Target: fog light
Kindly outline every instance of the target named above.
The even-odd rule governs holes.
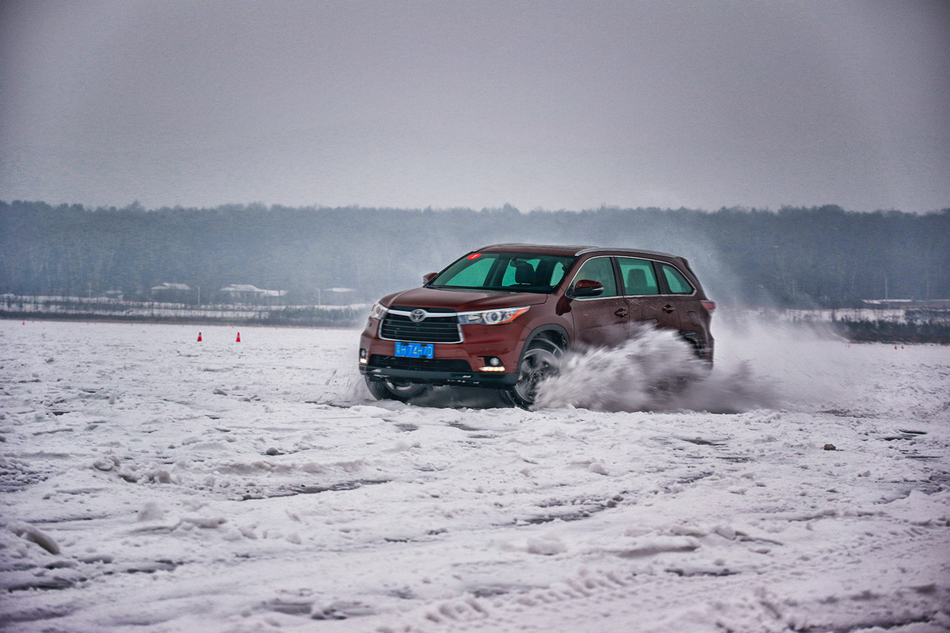
[[[479,371],[486,372],[504,372],[505,368],[503,365],[501,360],[497,357],[485,357],[486,365],[480,368],[479,367]]]
[[[368,363],[368,353],[366,349],[361,348],[359,351],[359,363],[364,365]]]

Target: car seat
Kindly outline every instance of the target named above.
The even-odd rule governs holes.
[[[515,280],[516,284],[521,285],[535,285],[535,280],[536,276],[534,267],[529,262],[517,260],[512,262],[516,269]]]
[[[641,295],[654,293],[655,291],[647,282],[646,274],[644,270],[640,268],[633,268],[628,271],[625,284],[625,290],[628,295]]]

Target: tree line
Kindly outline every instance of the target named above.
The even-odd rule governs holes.
[[[288,291],[282,301],[293,304],[366,302],[393,291],[419,285],[423,273],[439,270],[465,252],[488,244],[521,242],[615,246],[669,252],[687,257],[712,298],[728,304],[787,307],[849,307],[868,299],[950,299],[950,209],[923,215],[898,212],[848,212],[837,206],[769,210],[725,208],[710,213],[703,210],[605,207],[583,211],[535,211],[523,213],[508,205],[497,209],[421,209],[294,207],[256,204],[146,210],[136,203],[124,208],[87,208],[77,204],[53,206],[42,202],[0,202],[0,294],[98,296],[112,290],[132,299],[151,299],[151,288],[166,282],[185,284],[196,291],[186,299],[205,302],[222,301],[220,289],[230,284],[249,284],[262,288]],[[346,294],[332,291],[340,288],[354,289]]]

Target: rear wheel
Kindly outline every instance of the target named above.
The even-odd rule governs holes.
[[[393,379],[388,379],[372,378],[366,375],[365,379],[367,387],[373,397],[379,400],[384,400],[389,399],[404,402],[422,395],[429,391],[430,386],[425,384]]]
[[[680,337],[688,343],[696,357],[705,363],[710,370],[713,365],[712,353],[705,347],[702,337],[698,332],[688,331],[679,331]]]
[[[517,383],[505,392],[506,397],[510,403],[526,409],[535,403],[537,396],[538,386],[542,380],[557,373],[564,350],[555,342],[541,337],[530,343],[522,358],[519,366]]]

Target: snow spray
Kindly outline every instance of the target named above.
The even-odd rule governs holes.
[[[535,409],[571,406],[600,411],[644,411],[699,410],[720,413],[734,413],[770,405],[775,399],[773,391],[766,382],[754,380],[749,363],[741,363],[732,370],[710,370],[707,364],[695,356],[689,344],[672,331],[644,327],[637,335],[618,347],[590,349],[568,353],[562,360],[559,373],[541,382]]]

